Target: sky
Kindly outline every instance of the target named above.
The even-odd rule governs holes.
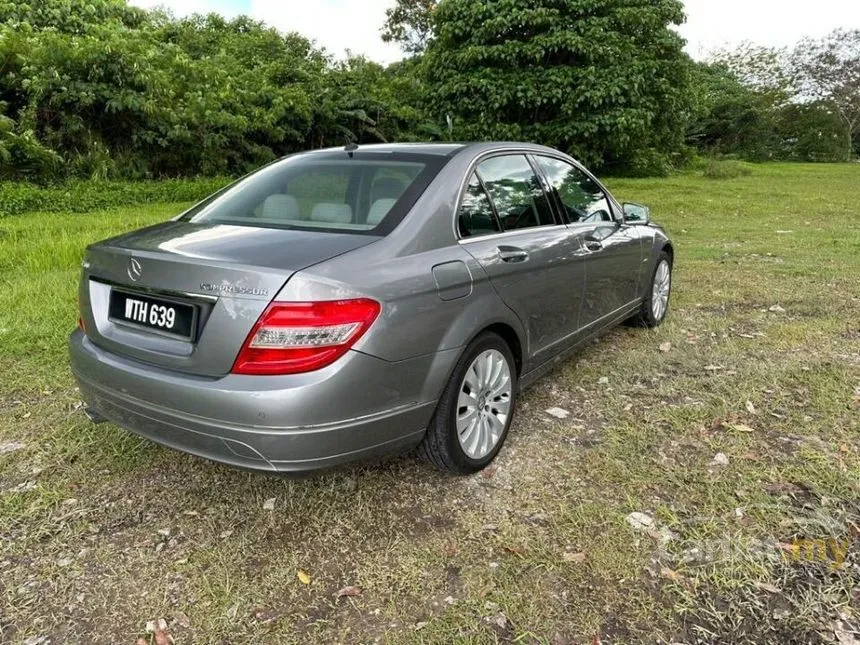
[[[687,50],[694,58],[704,58],[710,51],[745,41],[771,46],[791,45],[805,36],[820,37],[839,27],[860,28],[860,0],[699,0],[684,0],[688,21],[679,29],[688,42]],[[131,0],[132,4],[146,7],[165,6],[178,15],[215,11],[230,17],[240,14],[248,14],[283,31],[297,31],[339,57],[348,49],[355,54],[362,54],[381,63],[389,63],[403,56],[397,46],[383,43],[378,33],[384,20],[385,9],[394,4],[394,0]]]

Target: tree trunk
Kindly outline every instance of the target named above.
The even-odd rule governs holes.
[[[853,158],[853,141],[856,124],[850,119],[840,110],[838,113],[845,127],[846,143],[847,145],[845,153],[845,161],[850,162]]]
[[[858,124],[856,120],[848,121],[847,134],[847,145],[848,161],[853,161],[854,157],[854,138],[857,133],[857,126]]]

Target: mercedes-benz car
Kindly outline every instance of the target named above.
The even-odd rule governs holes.
[[[626,320],[654,328],[669,311],[674,246],[643,205],[619,203],[581,163],[551,148],[519,143],[357,145],[296,154],[270,164],[223,189],[172,220],[93,244],[86,250],[79,290],[80,320],[70,339],[71,365],[92,420],[111,422],[160,444],[234,466],[265,471],[296,472],[412,449],[443,470],[464,474],[482,470],[498,455],[512,424],[519,392],[592,337]]]

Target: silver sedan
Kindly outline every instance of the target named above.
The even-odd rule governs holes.
[[[70,340],[71,365],[94,421],[108,420],[161,444],[234,466],[267,471],[305,471],[412,448],[443,470],[466,474],[485,468],[500,451],[511,426],[519,391],[591,338],[626,320],[646,327],[659,325],[668,312],[674,249],[645,206],[619,203],[584,166],[558,151],[528,143],[351,146],[288,156],[245,177],[170,221],[90,245],[80,281],[80,321]]]

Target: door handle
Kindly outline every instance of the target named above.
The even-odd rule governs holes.
[[[590,236],[585,236],[584,241],[585,247],[590,251],[594,252],[599,251],[603,248],[603,244],[598,240]]]
[[[521,248],[508,246],[500,246],[498,249],[502,261],[509,263],[517,263],[526,262],[529,258],[528,252]]]

